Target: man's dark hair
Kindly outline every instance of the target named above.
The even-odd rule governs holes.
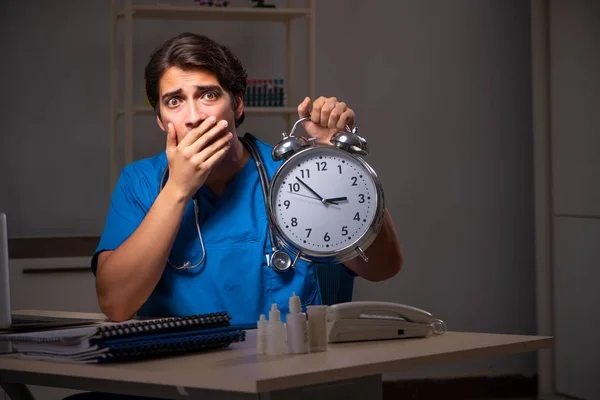
[[[240,61],[227,46],[221,45],[206,36],[192,33],[183,33],[168,40],[160,47],[153,52],[145,69],[145,81],[147,98],[157,114],[160,118],[159,95],[159,80],[167,69],[174,66],[186,70],[200,69],[215,74],[220,84],[232,97],[232,106],[235,110],[235,96],[244,96],[247,83],[247,74]],[[242,123],[245,117],[244,113],[235,122],[236,128]]]

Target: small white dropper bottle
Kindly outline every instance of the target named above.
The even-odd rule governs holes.
[[[308,353],[309,349],[308,332],[308,326],[306,314],[301,311],[301,302],[299,297],[293,292],[292,296],[289,299],[289,308],[290,312],[286,317],[287,333],[288,353],[295,354]]]
[[[276,303],[273,303],[269,314],[268,328],[267,343],[267,347],[266,351],[267,355],[278,355],[286,353],[286,334],[285,327],[280,318],[280,312],[277,307]]]
[[[267,335],[268,335],[267,328],[268,330],[268,323],[264,314],[260,314],[259,322],[258,320],[257,324],[256,349],[257,354],[266,354]]]

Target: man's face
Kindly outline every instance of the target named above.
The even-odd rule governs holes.
[[[225,120],[229,123],[226,132],[231,132],[236,136],[235,125],[235,119],[240,117],[243,111],[243,104],[240,97],[235,102],[228,93],[221,87],[217,78],[214,74],[201,70],[183,70],[177,67],[169,67],[159,81],[159,101],[160,117],[156,119],[161,129],[166,132],[168,123],[172,123],[176,130],[178,143],[182,140],[190,130],[194,129],[210,116],[216,117],[217,121]]]

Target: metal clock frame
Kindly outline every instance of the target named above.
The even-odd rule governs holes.
[[[295,259],[292,265],[295,265],[298,258],[314,263],[344,262],[359,256],[368,262],[368,259],[364,252],[372,243],[381,229],[383,223],[384,211],[384,197],[383,188],[379,178],[375,171],[365,160],[349,151],[333,146],[317,146],[312,143],[308,147],[296,152],[284,161],[282,165],[278,168],[269,185],[267,213],[271,226],[274,227],[276,239],[280,241],[284,248],[288,250]],[[277,209],[273,206],[274,200],[274,186],[282,172],[289,165],[306,153],[311,152],[317,149],[324,150],[328,152],[340,152],[355,159],[365,170],[374,183],[376,194],[376,201],[375,216],[368,229],[362,234],[360,238],[340,250],[329,252],[318,252],[310,250],[294,244],[294,240],[290,239],[283,231],[278,224],[275,213]]]

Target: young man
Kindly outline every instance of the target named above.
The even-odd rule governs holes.
[[[256,166],[236,132],[244,118],[244,97],[247,75],[239,60],[225,47],[204,36],[186,33],[169,40],[152,55],[145,71],[147,97],[155,110],[158,125],[166,134],[166,150],[157,156],[132,163],[123,170],[113,194],[104,232],[92,260],[92,269],[96,276],[97,295],[101,309],[111,320],[122,321],[136,314],[151,316],[189,315],[227,310],[234,323],[253,323],[275,303],[285,316],[289,297],[294,291],[305,304],[319,304],[321,300],[314,265],[302,261],[292,270],[278,272],[268,267],[265,256],[272,249],[268,238],[266,210]],[[382,231],[366,252],[370,259],[368,263],[359,258],[345,262],[349,272],[373,281],[388,279],[401,270],[402,254],[391,218],[386,211]],[[335,98],[320,98],[313,101],[307,97],[298,107],[298,117],[310,116],[312,120],[304,122],[306,132],[323,144],[329,144],[329,138],[337,131],[354,124],[354,111]],[[251,137],[262,155],[270,179],[278,166],[271,158],[271,146]]]

